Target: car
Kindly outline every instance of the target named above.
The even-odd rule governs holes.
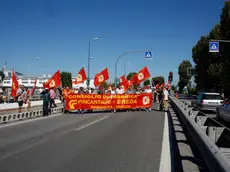
[[[216,113],[216,118],[218,121],[223,120],[227,122],[230,122],[230,99],[228,99],[228,100],[224,102],[224,104],[218,107],[217,106]]]
[[[201,92],[199,93],[198,94],[198,95],[193,97],[193,99],[191,103],[191,105],[195,107],[199,110],[207,110],[216,111],[216,108],[221,105],[223,104],[223,99],[219,93],[202,92]]]

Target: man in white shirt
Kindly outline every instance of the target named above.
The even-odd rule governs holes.
[[[112,87],[111,94],[116,94],[116,92],[115,87]]]
[[[150,86],[147,86],[145,90],[145,93],[152,93],[152,88],[151,90]]]
[[[152,88],[151,90],[150,86],[147,86],[145,90],[145,93],[152,93]],[[150,111],[153,109],[151,107],[147,109]]]
[[[116,93],[119,94],[124,94],[124,91],[121,87],[120,85],[116,90]]]
[[[164,87],[163,92],[163,104],[165,111],[168,111],[168,101],[169,93],[167,89],[165,88],[167,87]]]

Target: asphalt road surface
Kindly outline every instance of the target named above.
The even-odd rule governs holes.
[[[0,171],[3,172],[119,172],[146,172],[159,171],[163,130],[165,117],[163,112],[152,111],[150,112],[133,112],[109,113],[101,113],[78,115],[74,114],[57,116],[53,118],[0,128]]]

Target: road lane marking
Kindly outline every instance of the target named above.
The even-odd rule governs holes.
[[[90,126],[101,121],[110,117],[110,115],[103,117],[94,121],[80,127],[75,129],[75,131],[78,131]]]
[[[159,172],[171,172],[171,155],[169,139],[169,132],[168,115],[166,111],[165,113],[165,117],[163,133],[162,145],[161,156],[160,161]]]
[[[0,155],[0,161],[1,161],[8,158],[12,156],[20,153],[36,146],[43,144],[47,142],[51,139],[53,138],[46,138],[43,140],[41,140],[36,143],[34,143],[30,145],[14,151],[6,154],[7,155],[3,155],[2,158]],[[110,117],[110,115],[108,115],[106,116],[101,118],[89,123],[78,128],[77,129],[73,128],[63,132],[57,136],[54,137],[59,137],[64,135],[68,133],[73,131],[77,131],[81,130],[85,128],[101,121]]]
[[[53,114],[48,116],[42,117],[44,116],[35,117],[33,118],[20,120],[11,122],[9,124],[5,123],[7,124],[0,124],[0,128],[3,128],[17,125],[22,124],[23,124],[36,121],[41,120],[47,119],[63,115],[62,113],[57,113],[59,114]]]

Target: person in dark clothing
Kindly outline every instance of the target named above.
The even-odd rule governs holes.
[[[84,88],[82,87],[80,87],[80,91],[79,89],[78,94],[85,94]],[[79,109],[78,112],[79,113],[83,114],[84,112],[84,110],[83,109]]]
[[[48,89],[45,89],[45,90],[41,92],[41,94],[43,98],[43,116],[48,116],[49,114],[49,106],[50,98],[50,94]]]
[[[163,104],[163,92],[162,88],[159,88],[158,91],[158,95],[159,103],[158,110],[162,111],[163,109],[162,102]]]

